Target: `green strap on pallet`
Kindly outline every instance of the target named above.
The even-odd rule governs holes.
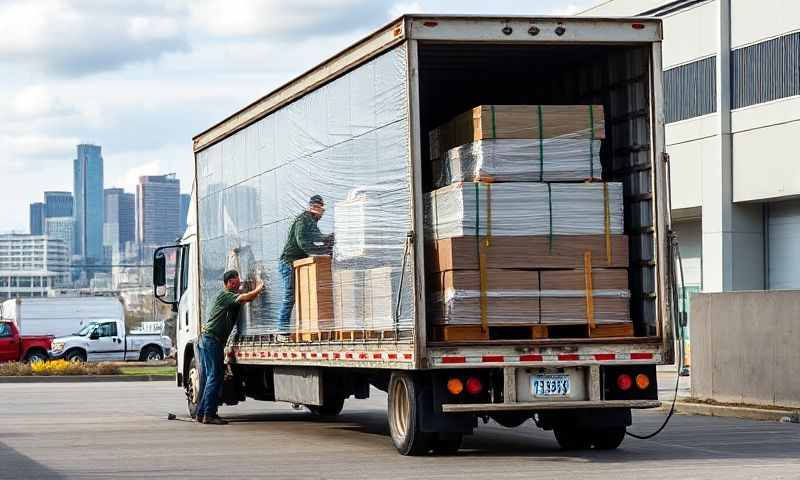
[[[537,105],[538,117],[539,143],[539,153],[540,157],[539,161],[540,165],[540,177],[539,181],[542,182],[543,180],[543,176],[544,166],[543,162],[544,158],[543,139],[544,134],[543,131],[543,114],[541,105]]]
[[[589,159],[590,167],[590,179],[594,179],[593,159],[594,153],[593,144],[595,137],[595,132],[593,114],[593,106],[591,103],[589,106],[589,119],[591,135],[590,140],[590,155]]]

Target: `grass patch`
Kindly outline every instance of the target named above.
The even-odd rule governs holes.
[[[115,375],[120,373],[119,367],[114,366],[106,363],[83,363],[69,362],[65,360],[51,360],[31,364],[18,362],[4,363],[0,364],[0,376],[52,376],[75,375]]]
[[[123,366],[118,368],[122,375],[139,375],[162,376],[175,376],[176,372],[176,367],[172,366]]]

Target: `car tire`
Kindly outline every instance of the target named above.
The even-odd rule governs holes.
[[[39,350],[32,350],[26,354],[25,362],[31,364],[37,362],[43,362],[48,360],[48,356],[46,352]]]
[[[74,349],[69,351],[63,356],[66,361],[72,362],[85,363],[87,360],[86,353],[79,349]]]
[[[159,348],[150,346],[143,349],[140,355],[140,360],[147,362],[156,361],[160,361],[164,359],[163,354]]]

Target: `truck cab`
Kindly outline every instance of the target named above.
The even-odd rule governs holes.
[[[91,362],[108,361],[128,361],[133,360],[152,361],[161,360],[170,354],[172,350],[172,342],[168,336],[160,335],[136,335],[126,334],[125,324],[123,320],[116,319],[100,320],[91,321],[78,331],[71,335],[54,339],[49,354],[50,358],[63,358],[70,361],[87,361]]]
[[[0,320],[0,362],[10,362],[23,361],[31,363],[38,361],[43,361],[47,359],[47,352],[54,337],[48,335],[26,336],[21,335],[17,326],[14,322]]]

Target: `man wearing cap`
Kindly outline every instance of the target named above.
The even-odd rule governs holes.
[[[291,315],[294,303],[294,277],[293,262],[314,255],[321,255],[328,254],[333,242],[333,234],[323,235],[318,228],[317,224],[324,214],[324,201],[320,195],[314,195],[310,198],[308,208],[295,218],[289,230],[286,243],[283,250],[278,267],[282,280],[284,295],[278,318],[279,322],[279,332],[285,333],[289,331]]]
[[[200,365],[204,379],[202,394],[197,409],[196,418],[199,423],[222,425],[228,423],[217,415],[218,401],[223,379],[223,349],[232,330],[237,321],[241,305],[251,302],[257,298],[264,288],[263,282],[257,280],[255,287],[252,291],[245,293],[238,293],[241,284],[238,272],[234,270],[227,270],[223,276],[224,288],[218,293],[211,308],[207,321],[203,323],[201,336],[198,345]]]

